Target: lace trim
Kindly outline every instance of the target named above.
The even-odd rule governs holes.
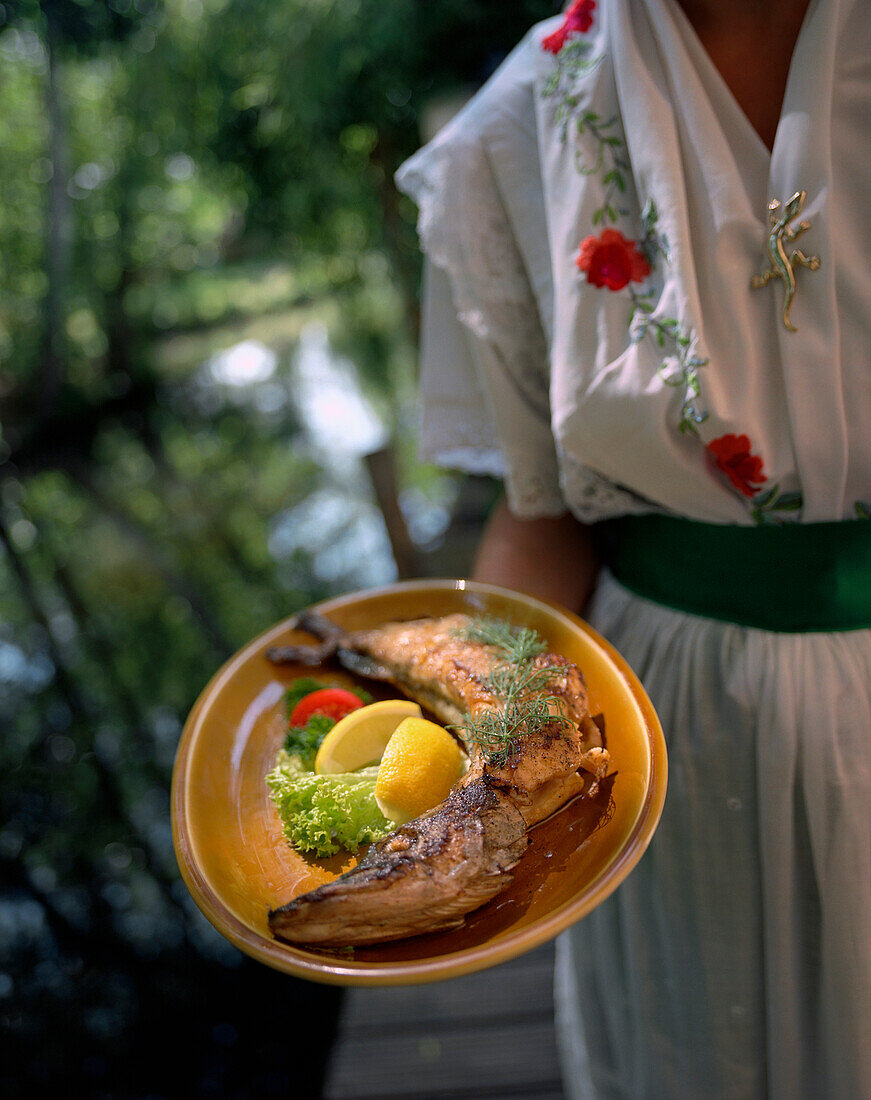
[[[419,210],[418,232],[426,254],[449,278],[457,317],[477,339],[482,388],[493,408],[502,454],[480,440],[480,426],[435,420],[428,429],[423,449],[429,461],[503,478],[511,511],[524,518],[564,513],[567,506],[560,489],[558,467],[552,441],[549,395],[549,355],[536,302],[485,152],[479,143],[428,146],[401,169],[396,181],[417,203]]]
[[[511,511],[520,518],[529,519],[563,514],[568,507],[560,490],[554,488],[553,478],[532,473],[506,471],[501,452],[469,445],[426,448],[422,453],[423,460],[448,469],[461,470],[472,475],[493,477],[504,482],[506,494]]]
[[[433,445],[420,448],[422,461],[448,469],[459,470],[477,476],[491,477],[502,481],[505,475],[504,463],[501,453],[497,450],[488,449],[472,444],[466,445],[449,445],[443,446]]]
[[[653,502],[616,483],[609,480],[590,467],[583,465],[565,454],[562,461],[564,495],[572,512],[581,522],[590,523],[620,515],[657,513],[666,511]]]
[[[529,302],[530,290],[522,260],[514,244],[513,235],[498,194],[484,149],[478,143],[466,142],[460,148],[435,145],[426,148],[410,160],[397,174],[398,185],[415,200],[419,210],[418,233],[424,250],[435,263],[446,271],[451,280],[458,316],[481,339],[496,339],[498,334],[488,310],[501,303],[523,304]]]
[[[515,473],[507,474],[505,483],[507,500],[512,513],[522,519],[533,519],[548,516],[556,516],[565,513],[569,507],[561,491],[555,487],[552,479],[539,477],[531,473]]]

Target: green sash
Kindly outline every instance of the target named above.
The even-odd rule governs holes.
[[[678,610],[733,623],[779,632],[841,631],[871,627],[871,522],[862,520],[825,523],[754,527],[703,523],[669,516],[649,515],[619,518],[602,524],[604,557],[615,577],[634,593]]]

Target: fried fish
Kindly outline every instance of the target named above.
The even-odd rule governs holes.
[[[470,766],[443,803],[373,844],[356,866],[337,879],[270,912],[269,923],[274,936],[291,942],[329,947],[371,944],[457,927],[467,915],[501,892],[512,881],[511,873],[529,843],[528,830],[582,792],[591,793],[608,770],[609,758],[598,727],[589,714],[586,688],[580,669],[562,656],[540,652],[530,660],[529,669],[541,673],[531,694],[547,700],[544,719],[516,731],[508,752],[493,753],[469,741]],[[372,630],[347,633],[322,616],[304,615],[296,625],[321,639],[317,645],[273,648],[268,655],[275,662],[318,664],[333,655],[356,674],[392,683],[447,725],[461,726],[488,713],[503,713],[505,698],[495,690],[493,674],[503,660],[498,646],[475,640],[469,616],[459,615],[389,624]]]

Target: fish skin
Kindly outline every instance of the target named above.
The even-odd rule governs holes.
[[[276,937],[292,942],[327,947],[373,944],[458,927],[469,913],[500,893],[512,880],[511,872],[528,845],[527,824],[509,796],[480,779],[455,788],[441,805],[397,829],[386,838],[370,846],[358,865],[337,879],[269,913],[269,926]]]
[[[541,654],[535,662],[559,668],[546,690],[560,700],[560,709],[570,722],[557,720],[517,739],[507,760],[493,763],[475,744],[468,745],[471,766],[442,804],[403,826],[369,848],[359,864],[333,881],[269,913],[269,926],[278,939],[327,947],[371,944],[459,926],[467,915],[503,890],[528,843],[528,830],[581,792],[592,794],[610,763],[598,729],[589,714],[586,688],[578,666],[556,654]],[[332,654],[355,672],[392,683],[448,725],[458,725],[466,715],[500,707],[500,701],[487,689],[486,679],[501,655],[492,647],[464,640],[462,632],[470,617],[459,615],[389,624],[372,630],[346,633],[322,616],[306,616],[296,624],[322,640],[316,647],[277,647],[267,654],[274,662],[299,662],[305,653],[315,652],[312,663]]]

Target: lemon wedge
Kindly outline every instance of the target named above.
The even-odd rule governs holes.
[[[338,721],[325,737],[316,755],[314,769],[316,774],[338,774],[350,772],[366,766],[378,763],[394,731],[403,720],[410,717],[420,717],[422,711],[416,702],[396,699],[376,702],[352,711]]]
[[[399,723],[384,750],[375,785],[375,800],[383,815],[397,824],[403,824],[442,802],[466,768],[466,758],[453,737],[443,728],[421,717],[408,717]]]

